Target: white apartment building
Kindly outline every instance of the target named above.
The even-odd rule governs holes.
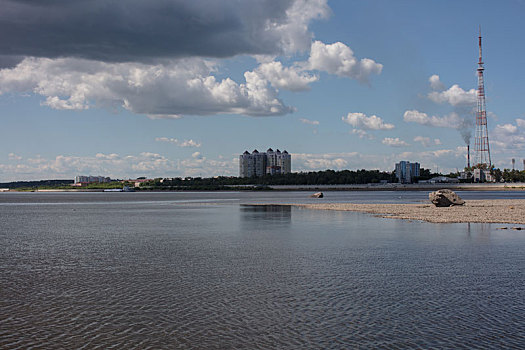
[[[97,176],[90,176],[92,175],[86,176],[78,175],[77,177],[76,175],[74,182],[75,184],[82,183],[98,183],[111,182],[111,180],[109,177]]]
[[[239,176],[242,177],[263,176],[266,174],[272,175],[281,174],[286,174],[291,172],[291,155],[286,150],[282,152],[278,149],[274,151],[270,148],[265,152],[259,152],[255,149],[251,154],[247,151],[240,155],[239,162]]]

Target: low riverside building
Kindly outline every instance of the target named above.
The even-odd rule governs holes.
[[[134,180],[128,180],[133,183],[136,188],[141,186],[142,184],[150,181],[155,181],[152,179],[138,179]]]
[[[414,178],[420,176],[420,163],[416,162],[412,163],[408,161],[401,161],[395,165],[395,173],[399,183],[412,183]]]
[[[285,149],[282,153],[278,148],[275,152],[270,148],[265,152],[260,152],[256,149],[251,153],[246,151],[241,155],[239,157],[239,177],[250,177],[254,176],[259,177],[266,175],[287,174],[291,172],[291,156]]]
[[[134,184],[132,185],[136,188],[139,187],[144,183],[148,182],[155,181],[154,179],[142,178],[137,178],[139,179],[135,179],[121,180],[119,181],[123,184]],[[171,181],[175,179],[175,178],[167,178],[163,179],[158,179],[160,183],[162,183],[166,181]]]
[[[490,172],[490,171],[482,169],[477,168],[473,170],[473,181],[476,182],[495,182],[495,179]]]
[[[467,181],[472,180],[473,175],[472,172],[468,171],[461,171],[460,173],[459,180],[466,182]]]
[[[458,178],[454,178],[443,176],[436,176],[438,177],[434,177],[429,180],[429,183],[459,183],[459,179]]]

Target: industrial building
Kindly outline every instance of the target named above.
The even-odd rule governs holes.
[[[420,176],[420,163],[416,162],[412,163],[408,161],[401,161],[395,165],[395,173],[399,183],[412,183],[414,178]]]
[[[255,149],[251,154],[247,151],[239,156],[239,177],[250,177],[254,176],[259,177],[266,175],[287,174],[291,172],[291,156],[285,149],[282,153],[278,148],[275,152],[270,148],[265,152],[259,152]]]

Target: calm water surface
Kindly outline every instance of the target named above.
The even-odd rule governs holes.
[[[255,206],[251,203],[284,203],[313,201],[304,192],[212,193],[0,193],[0,349],[50,348],[123,349],[199,348],[342,348],[495,348],[523,349],[525,345],[525,231],[501,230],[502,224],[434,224],[377,218],[367,214],[329,211],[315,211],[287,206]],[[387,202],[410,203],[424,201],[428,192],[329,192],[326,201]],[[525,198],[524,192],[460,192],[463,198]]]

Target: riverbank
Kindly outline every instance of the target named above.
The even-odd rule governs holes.
[[[331,210],[360,212],[373,214],[385,218],[413,220],[418,220],[436,223],[487,223],[518,224],[525,225],[525,199],[495,199],[493,200],[469,200],[463,206],[443,207],[435,207],[432,203],[412,204],[366,204],[344,203],[294,204],[294,206],[318,210]]]
[[[389,183],[383,184],[352,184],[330,185],[268,185],[272,190],[291,191],[289,190],[298,191],[434,191],[440,189],[450,189],[454,191],[525,191],[525,183],[437,183],[411,184]]]
[[[215,187],[205,186],[201,187],[197,186],[193,186],[172,188],[155,187],[145,188],[133,188],[137,191],[150,192],[181,192],[188,191],[192,192],[199,191],[305,191],[311,191],[315,192],[322,191],[434,191],[440,189],[450,189],[454,191],[525,191],[525,183],[464,183],[452,184],[446,183],[424,184],[409,184],[387,183],[385,184],[353,184],[331,185],[269,185],[265,186],[257,185],[228,185]],[[30,189],[26,188],[18,190],[5,188],[1,192],[101,192],[105,189],[82,188],[61,189]]]

